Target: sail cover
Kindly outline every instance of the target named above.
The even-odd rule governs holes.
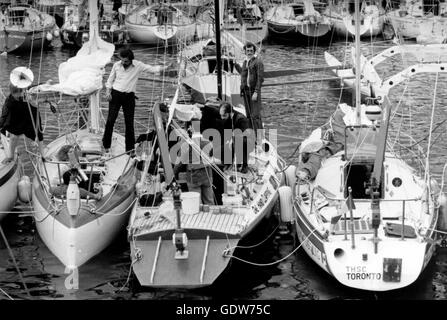
[[[94,32],[90,32],[90,38],[88,42],[84,43],[82,47],[75,56],[60,64],[58,71],[59,83],[55,84],[42,84],[29,90],[31,93],[44,92],[57,92],[71,96],[88,95],[93,93],[103,87],[102,81],[104,73],[104,68],[106,64],[110,62],[115,49],[114,45],[99,38],[99,34],[96,29]]]

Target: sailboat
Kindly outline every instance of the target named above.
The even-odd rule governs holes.
[[[55,18],[56,23],[58,27],[62,26],[65,20],[64,19],[65,14],[64,16],[65,7],[70,3],[66,0],[39,0],[37,1],[36,2],[36,7],[43,12],[44,12]]]
[[[401,2],[398,8],[392,9],[387,12],[387,17],[390,21],[397,35],[406,39],[415,39],[417,43],[426,44],[438,44],[445,43],[447,39],[447,4],[444,2],[427,2],[420,0],[412,1],[406,0]]]
[[[24,176],[20,169],[21,165],[18,154],[10,154],[10,139],[0,132],[0,193],[2,200],[0,203],[0,222],[5,218],[14,206],[18,198],[24,202],[29,202],[30,198],[28,186],[30,185],[28,176]],[[34,79],[34,75],[30,69],[23,67],[17,67],[10,73],[10,81],[13,86],[20,88],[26,88],[30,86]],[[12,161],[5,163],[2,162],[7,158],[12,158]],[[3,107],[5,101],[0,100]],[[2,117],[4,111],[2,109]]]
[[[125,225],[132,206],[135,200],[135,181],[133,160],[125,151],[125,141],[122,135],[114,133],[110,153],[106,153],[102,146],[102,137],[103,129],[100,116],[100,92],[105,65],[110,61],[114,52],[114,45],[104,41],[99,37],[97,0],[89,0],[90,20],[89,39],[78,52],[76,56],[59,66],[59,84],[45,84],[35,87],[32,93],[44,100],[42,105],[50,103],[50,109],[58,116],[61,135],[47,145],[44,162],[39,156],[32,162],[35,170],[32,193],[36,227],[40,237],[53,254],[68,268],[73,269],[79,267],[107,247]],[[56,189],[64,186],[63,178],[69,173],[70,182],[62,192],[56,193]],[[89,109],[84,109],[80,98],[89,102]],[[69,120],[78,115],[82,117],[73,124]],[[57,101],[63,101],[66,105],[58,105]],[[79,126],[79,122],[86,122],[85,126]],[[94,197],[86,192],[95,193]],[[52,100],[56,96],[56,103]]]
[[[1,135],[0,156],[0,192],[2,199],[0,206],[0,222],[5,218],[14,206],[17,200],[18,194],[18,185],[20,177],[19,160],[17,156],[14,156],[14,160],[6,164],[1,163],[5,158],[9,157],[9,143],[7,138],[3,134]]]
[[[61,27],[61,40],[64,45],[72,46],[81,48],[84,42],[88,41],[89,34],[88,25],[88,12],[85,10],[87,1],[72,1],[69,5],[65,6],[64,15],[64,23]],[[124,22],[119,16],[113,16],[112,12],[111,12],[104,9],[99,21],[99,29],[100,37],[104,40],[118,46],[127,42],[127,35]]]
[[[129,223],[128,231],[133,271],[141,286],[172,288],[196,288],[212,285],[227,268],[233,259],[239,255],[238,247],[271,216],[273,207],[278,199],[278,192],[283,176],[284,161],[277,154],[274,145],[265,138],[248,157],[248,173],[237,172],[235,165],[224,171],[216,164],[215,160],[203,151],[195,138],[195,133],[190,139],[181,124],[185,121],[192,120],[200,113],[196,105],[181,100],[186,93],[180,85],[173,99],[169,105],[169,116],[163,121],[160,103],[155,104],[153,114],[157,133],[146,150],[145,163],[137,188],[138,200],[133,209]],[[224,183],[224,192],[221,196],[221,204],[216,198],[216,204],[200,204],[200,193],[182,190],[181,178],[175,180],[172,165],[172,148],[168,149],[166,132],[175,132],[191,149],[194,154],[202,157],[202,161],[212,168],[214,185],[218,176]],[[221,84],[232,81],[234,77],[222,72],[219,17],[216,21],[216,47],[217,67],[214,80]],[[154,141],[158,141],[159,151],[164,179],[162,186],[159,171],[148,173],[150,162],[155,160]],[[221,85],[217,85],[217,94],[221,99],[226,100],[232,97],[224,95]],[[214,193],[217,198],[217,189]]]
[[[268,35],[268,29],[266,21],[260,7],[256,3],[252,3],[252,1],[245,1],[242,3],[227,1],[226,12],[223,17],[223,30],[225,30],[241,41],[244,42],[248,41],[256,44],[265,40]]]
[[[392,132],[391,114],[393,105],[390,89],[420,73],[427,72],[445,72],[443,65],[437,63],[440,57],[433,48],[428,48],[435,62],[426,64],[427,52],[419,47],[411,50],[408,46],[406,52],[410,52],[424,62],[411,65],[399,73],[386,79],[374,88],[377,103],[360,105],[360,73],[356,74],[356,101],[355,109],[345,104],[340,104],[327,125],[318,128],[301,144],[301,151],[305,157],[315,152],[325,156],[319,166],[312,166],[302,158],[297,173],[300,178],[293,187],[296,234],[305,251],[315,263],[345,286],[370,291],[386,291],[405,287],[416,281],[433,256],[436,245],[436,226],[440,212],[445,206],[445,199],[440,193],[440,188],[430,173],[427,157],[420,160],[425,166],[425,173],[421,175],[394,149],[387,148],[387,141]],[[356,31],[359,31],[359,4],[356,0]],[[385,60],[394,48],[377,58]],[[307,167],[315,173],[307,172],[310,176],[302,175]],[[359,37],[356,37],[356,49],[359,53]],[[360,67],[360,54],[356,58],[356,66]],[[323,136],[328,137],[329,143],[322,141]]]
[[[324,15],[328,17],[332,24],[336,34],[343,38],[348,37],[355,37],[354,13],[352,9],[353,0],[330,0],[328,5],[325,10]],[[360,35],[362,37],[374,37],[380,35],[383,31],[385,19],[385,11],[377,1],[363,0],[361,4],[361,10],[360,14],[361,18]]]
[[[322,3],[310,0],[300,0],[276,5],[269,9],[266,14],[266,18],[268,22],[269,31],[274,37],[290,39],[299,44],[302,41],[322,39],[326,38],[331,35],[332,25],[331,21],[327,17],[323,15],[325,5]]]
[[[148,5],[143,5],[130,12],[126,15],[125,23],[130,39],[135,42],[147,44],[156,44],[166,41],[175,42],[180,41],[189,41],[193,39],[196,34],[196,24],[195,20],[188,11],[188,7],[180,3],[155,3]]]
[[[31,50],[39,50],[43,46],[47,47],[51,42],[53,35],[57,35],[56,28],[57,28],[54,17],[30,7],[24,6],[12,6],[7,8],[5,13],[0,12],[0,51],[10,53],[8,52],[13,52]]]

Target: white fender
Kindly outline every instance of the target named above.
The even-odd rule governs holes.
[[[284,222],[290,222],[294,220],[293,209],[292,194],[292,190],[290,186],[281,186],[278,190],[280,205],[280,213],[281,221]]]
[[[285,184],[290,187],[292,187],[295,185],[296,181],[296,168],[294,165],[290,165],[285,171]]]
[[[17,185],[18,187],[18,193],[20,201],[25,202],[23,203],[28,203],[31,201],[32,197],[32,188],[29,176],[23,175]]]
[[[439,205],[440,205],[439,210],[439,214],[437,228],[438,230],[447,232],[447,198],[445,194],[441,193],[438,199]]]

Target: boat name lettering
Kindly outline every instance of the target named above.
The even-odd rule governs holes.
[[[382,276],[382,274],[380,273],[372,273],[362,272],[360,273],[346,273],[348,281],[349,280],[380,280]]]
[[[346,272],[349,273],[366,273],[367,271],[367,270],[366,266],[346,266]]]

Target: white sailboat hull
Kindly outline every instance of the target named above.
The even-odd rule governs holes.
[[[140,43],[149,44],[156,44],[163,40],[167,40],[175,42],[180,40],[181,41],[185,41],[192,40],[195,35],[196,28],[195,24],[191,24],[182,26],[170,25],[157,25],[153,26],[141,25],[130,23],[126,20],[126,26],[128,34],[132,41]]]
[[[379,242],[378,253],[374,253],[374,246],[371,240],[372,235],[365,235],[363,240],[360,236],[356,237],[355,246],[353,250],[349,233],[348,240],[341,239],[337,241],[324,241],[320,234],[308,236],[313,228],[298,213],[296,223],[298,238],[303,248],[311,259],[324,270],[342,284],[352,288],[371,291],[387,291],[402,288],[410,285],[417,280],[430,260],[435,250],[435,244],[408,239],[403,241],[399,238]],[[401,259],[401,270],[399,276],[393,279],[386,272],[385,259]],[[344,250],[341,256],[339,251]],[[297,212],[301,211],[297,207]]]
[[[364,18],[364,24],[360,28],[360,33],[361,37],[367,37],[376,36],[380,35],[383,29],[383,18],[378,18],[380,19],[369,17]],[[355,34],[355,24],[351,17],[345,17],[342,19],[332,19],[335,32],[341,36],[348,36],[353,37]]]
[[[225,23],[223,29],[225,30],[236,38],[243,43],[250,42],[257,44],[263,41],[267,38],[268,34],[268,28],[266,22],[259,22],[253,25],[245,24],[241,25],[238,23]]]
[[[124,154],[124,136],[113,134],[111,150],[112,158],[102,159],[103,161],[92,162],[84,169],[85,175],[95,181],[94,173],[102,175],[97,183],[103,188],[103,197],[99,200],[92,200],[80,199],[80,207],[75,216],[70,215],[66,200],[60,200],[61,195],[48,196],[48,180],[53,188],[60,184],[61,176],[69,167],[65,162],[60,163],[53,159],[67,143],[67,137],[75,140],[79,148],[90,155],[95,154],[102,157],[101,133],[91,133],[87,130],[79,130],[67,136],[61,136],[48,145],[47,157],[51,157],[52,161],[47,161],[39,166],[33,181],[32,192],[36,227],[39,234],[45,244],[56,257],[66,266],[70,268],[79,267],[108,246],[120,230],[123,230],[130,212],[135,196],[135,181],[133,160]],[[88,157],[83,157],[80,161],[86,161]]]
[[[375,6],[370,6],[367,12],[369,13],[362,13],[360,19],[361,19],[360,32],[360,37],[372,37],[377,36],[381,34],[384,26],[385,16],[380,9]],[[325,12],[325,16],[330,20],[336,33],[342,37],[355,37],[355,21],[354,16],[349,14],[341,13],[339,8],[327,8]]]
[[[405,38],[416,39],[418,43],[429,44],[439,44],[444,43],[447,38],[447,18],[438,16],[426,17],[419,17],[407,16],[401,17],[396,10],[395,12],[388,13],[388,16],[396,33]]]
[[[36,225],[37,230],[41,238],[50,251],[68,268],[75,268],[80,266],[99,253],[107,247],[124,227],[130,212],[130,207],[134,198],[133,196],[127,197],[116,207],[100,217],[78,227],[71,227],[62,223],[43,206],[40,200],[40,196],[36,194],[35,189],[39,187],[36,179],[34,182],[33,194]],[[68,211],[64,210],[60,214],[68,215]]]
[[[4,219],[8,214],[8,213],[13,207],[17,199],[18,193],[17,189],[20,177],[17,163],[15,161],[9,165],[5,166],[1,171],[2,175],[0,178],[0,194],[1,198],[0,205],[0,221]]]

